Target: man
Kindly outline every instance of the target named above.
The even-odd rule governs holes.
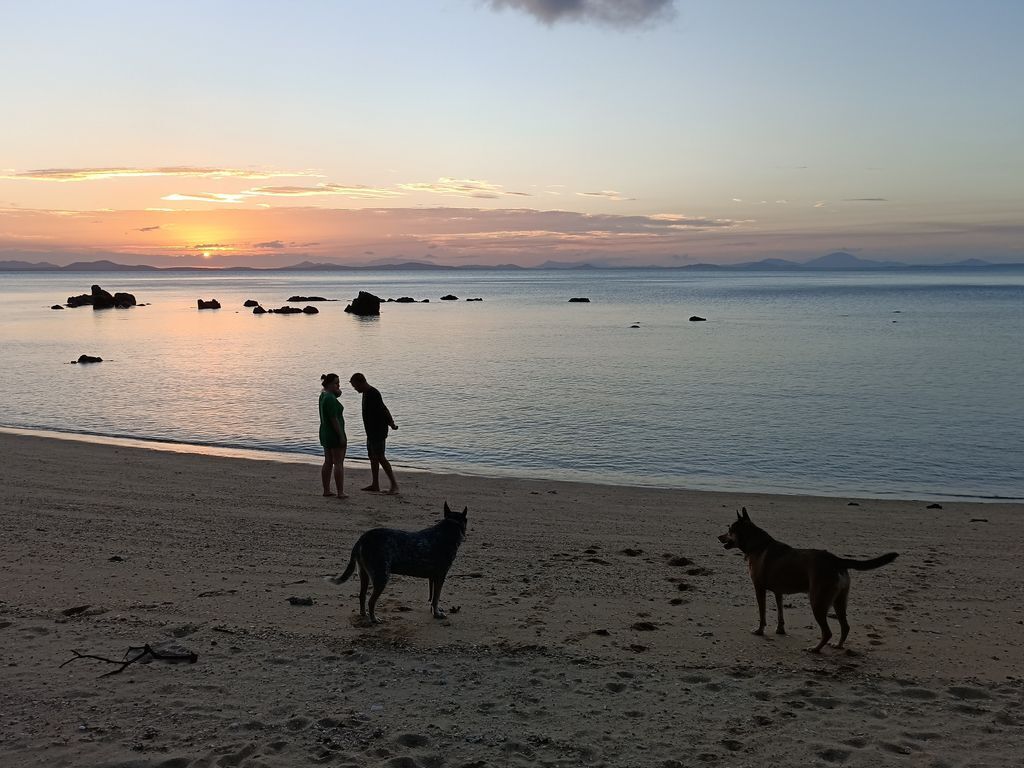
[[[385,456],[385,445],[389,427],[394,430],[398,429],[378,390],[369,385],[364,375],[357,372],[350,377],[350,385],[362,395],[362,414],[365,432],[367,437],[367,451],[371,466],[372,482],[363,491],[380,492],[379,477],[379,469],[383,467],[390,484],[387,494],[398,494],[398,485],[390,463]]]

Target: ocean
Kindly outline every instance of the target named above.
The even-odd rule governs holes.
[[[1024,270],[919,270],[872,272],[704,272],[673,270],[602,270],[163,273],[0,273],[0,426],[290,454],[319,455],[317,409],[320,374],[362,372],[380,389],[400,428],[389,438],[389,455],[397,466],[428,470],[682,488],[904,498],[1024,498]],[[96,284],[131,293],[150,306],[104,311],[48,308]],[[241,304],[251,298],[276,308],[293,294],[325,296],[318,315],[254,315]],[[430,303],[386,303],[379,318],[358,318],[342,311],[360,289],[386,297],[430,298]],[[351,455],[364,455],[358,395],[346,386],[342,396]],[[100,365],[69,365],[82,353],[104,357]],[[197,311],[196,299],[219,299],[222,309]]]

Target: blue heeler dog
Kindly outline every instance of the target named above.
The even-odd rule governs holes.
[[[448,572],[466,533],[468,507],[461,513],[454,513],[445,501],[443,519],[435,525],[417,532],[410,532],[387,528],[376,528],[363,533],[354,545],[348,566],[342,574],[328,579],[337,585],[348,580],[358,565],[360,578],[360,616],[367,617],[366,594],[371,580],[373,586],[368,608],[369,619],[373,623],[381,623],[375,615],[375,606],[389,579],[392,574],[427,578],[429,582],[429,594],[432,616],[444,619],[446,615],[438,606],[441,590]]]

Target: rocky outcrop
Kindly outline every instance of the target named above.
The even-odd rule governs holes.
[[[256,315],[266,314],[268,312],[262,306],[256,305],[253,310],[253,314]]]
[[[243,306],[247,308],[259,306],[259,302],[255,300],[249,299],[244,302]]]
[[[689,318],[689,321],[694,322],[704,322],[707,320],[706,318],[694,315]]]
[[[590,303],[590,299],[586,297],[574,297],[569,299],[569,303]]]
[[[53,310],[63,310],[64,308],[65,307],[59,304],[56,304],[51,306],[52,311]]]
[[[413,297],[404,296],[394,300],[397,303],[416,303],[416,301]],[[388,300],[391,301],[391,299]]]
[[[99,363],[103,361],[101,357],[82,354],[76,361],[72,361],[72,364],[80,364]]]
[[[443,296],[442,295],[441,300],[448,301],[454,301],[458,300],[458,297],[454,295],[450,294],[447,295]]]
[[[303,313],[308,315],[317,314],[320,312],[316,307],[308,305],[302,309]]]
[[[380,309],[381,299],[375,295],[362,291],[360,291],[355,299],[345,308],[345,312],[361,316],[376,316],[380,314]]]
[[[471,302],[481,302],[484,300],[481,298],[468,298],[464,301]]]
[[[329,301],[326,298],[317,296],[293,296],[286,300],[292,302],[311,302],[315,301],[320,302]]]
[[[215,299],[207,301],[202,299],[198,299],[197,302],[199,310],[210,309],[220,309],[221,307],[219,301]]]
[[[68,297],[66,304],[72,308],[89,305],[96,309],[121,308],[128,308],[137,304],[135,296],[129,293],[120,292],[113,294],[103,289],[98,285],[91,285],[91,293]]]
[[[303,310],[295,307],[287,306],[282,306],[281,308],[268,310],[269,313],[278,314],[298,314],[303,312]]]
[[[98,285],[91,285],[91,291],[92,305],[94,310],[106,309],[115,307],[115,300],[113,295],[107,291],[103,289]]]

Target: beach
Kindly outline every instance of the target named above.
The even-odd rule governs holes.
[[[347,470],[348,501],[322,497],[316,465],[276,463],[2,434],[3,480],[0,495],[0,766],[394,766],[809,766],[1012,766],[1024,755],[1024,611],[1021,607],[1019,559],[1024,533],[1024,504],[904,501],[652,489],[566,482],[400,472],[401,496],[361,494],[369,473],[361,464]],[[717,541],[741,507],[780,541],[860,558],[900,552],[889,567],[853,575],[847,650],[807,654],[817,635],[805,595],[786,598],[788,635],[776,637],[770,598],[767,637],[752,637],[757,608],[744,560]],[[323,578],[343,571],[358,533],[378,525],[418,530],[440,519],[445,500],[456,510],[468,507],[469,531],[444,587],[445,620],[429,616],[426,581],[395,576],[376,609],[384,624],[370,628],[358,621],[357,580],[334,586]],[[118,666],[85,658],[61,667],[76,651],[114,659],[143,644],[197,656],[195,663],[137,662],[106,678]],[[312,598],[312,605],[292,605],[290,598]]]

